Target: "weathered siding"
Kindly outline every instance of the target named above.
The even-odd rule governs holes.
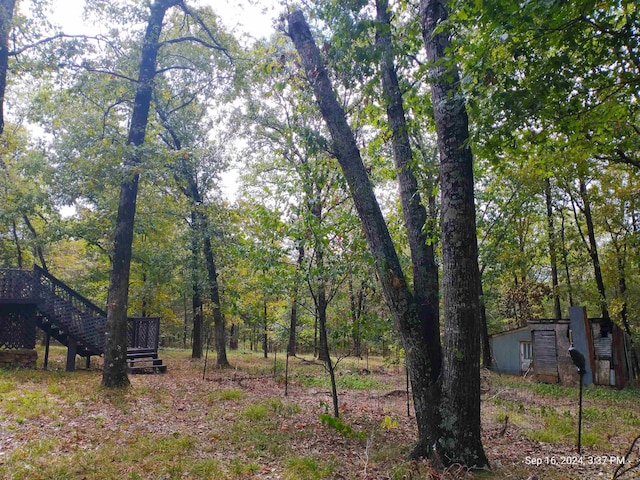
[[[572,384],[578,382],[578,376],[569,355],[568,350],[571,345],[568,338],[569,320],[539,320],[529,323],[532,329],[534,357],[534,372],[537,380],[551,383]]]
[[[540,381],[551,383],[557,383],[559,379],[558,372],[558,354],[556,342],[556,333],[554,328],[547,330],[535,330],[532,332],[533,342],[533,359],[536,378]]]
[[[490,339],[492,355],[494,360],[492,369],[500,373],[507,374],[520,375],[520,355],[519,346],[521,341],[531,341],[531,328],[528,326],[494,335]]]

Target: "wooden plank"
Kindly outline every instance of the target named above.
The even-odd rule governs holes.
[[[557,382],[559,377],[558,374],[557,348],[556,341],[556,334],[555,330],[533,330],[533,357],[534,371],[536,376],[539,380],[551,382]]]

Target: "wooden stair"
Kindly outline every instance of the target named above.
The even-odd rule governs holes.
[[[158,358],[157,350],[149,348],[129,348],[127,352],[128,373],[136,374],[137,373],[165,373],[167,370],[167,366],[163,364],[162,360]]]
[[[0,268],[0,347],[34,349],[36,339],[35,328],[38,327],[47,333],[46,350],[44,363],[47,368],[49,339],[54,338],[67,347],[67,371],[75,370],[76,355],[84,356],[89,367],[91,356],[99,356],[104,354],[105,333],[107,316],[106,312],[40,267],[34,265],[33,271]],[[166,372],[167,368],[157,354],[159,341],[160,317],[129,317],[127,321],[128,351],[127,358],[129,373],[156,372]]]

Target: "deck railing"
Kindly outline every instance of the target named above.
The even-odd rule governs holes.
[[[38,306],[41,313],[49,318],[54,322],[65,328],[67,332],[89,349],[93,350],[97,355],[104,352],[106,320],[106,313],[87,299],[39,267],[33,266],[39,291],[40,301]]]
[[[37,302],[38,292],[34,278],[33,272],[28,270],[14,269],[0,269],[0,300],[4,303],[33,303]]]
[[[128,343],[129,348],[138,349],[152,349],[157,351],[159,346],[159,335],[160,317],[134,317],[128,319]]]
[[[7,338],[0,343],[9,348],[16,348],[18,332],[13,332],[24,322],[23,329],[29,328],[26,342],[32,346],[23,348],[34,348],[31,344],[35,343],[35,325],[32,319],[36,310],[60,331],[76,340],[84,349],[85,353],[98,356],[104,352],[107,313],[86,298],[38,266],[34,266],[34,271],[15,269],[0,269],[0,303],[5,305],[6,314],[2,326]],[[128,347],[136,349],[153,349],[157,351],[159,344],[160,319],[156,317],[136,317],[128,319]],[[12,330],[10,338],[7,330]],[[20,316],[14,314],[14,309]]]

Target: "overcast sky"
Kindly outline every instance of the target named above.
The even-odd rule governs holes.
[[[211,5],[214,10],[222,19],[225,24],[239,33],[244,33],[256,38],[269,37],[273,32],[273,21],[279,9],[276,0],[190,0],[191,4]],[[73,34],[78,33],[87,33],[87,30],[92,30],[96,28],[87,24],[81,19],[85,0],[54,0],[53,22],[63,27],[65,33]]]

